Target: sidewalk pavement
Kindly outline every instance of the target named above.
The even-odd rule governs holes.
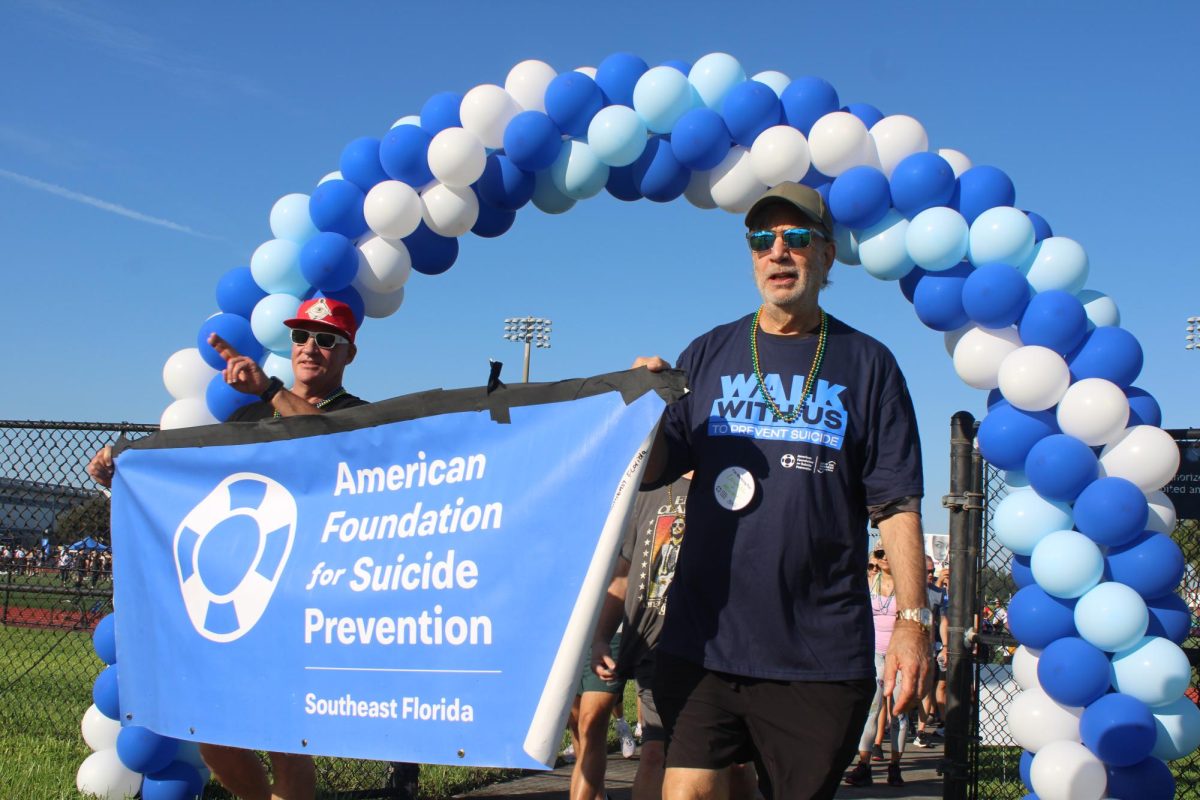
[[[902,760],[903,776],[907,784],[903,787],[891,787],[886,784],[886,764],[877,761],[874,765],[875,784],[870,787],[856,788],[843,785],[835,796],[841,800],[942,800],[942,778],[935,773],[942,757],[942,747],[927,750],[909,749]],[[515,780],[497,784],[459,796],[461,798],[510,798],[524,800],[567,800],[572,766],[568,764],[552,771],[532,774]],[[609,755],[606,777],[606,787],[611,800],[631,800],[631,790],[638,763],[636,755],[633,759],[625,759],[617,752]]]

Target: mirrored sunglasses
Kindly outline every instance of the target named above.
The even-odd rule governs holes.
[[[772,248],[777,237],[782,236],[785,246],[793,250],[799,250],[807,248],[810,244],[813,236],[817,236],[823,239],[827,237],[819,231],[807,228],[792,228],[779,232],[768,230],[757,230],[747,232],[746,237],[750,249],[754,252],[763,252]]]

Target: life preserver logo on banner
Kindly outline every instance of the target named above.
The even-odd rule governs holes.
[[[193,628],[204,638],[216,642],[232,642],[249,632],[264,614],[292,550],[297,518],[296,500],[280,483],[260,474],[244,472],[228,476],[186,514],[175,534],[173,552],[182,597]]]

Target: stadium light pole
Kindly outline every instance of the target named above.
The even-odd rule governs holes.
[[[1187,334],[1185,337],[1185,350],[1200,350],[1200,316],[1189,316],[1187,319]]]
[[[529,382],[531,351],[533,347],[549,349],[550,345],[550,338],[552,321],[548,319],[526,316],[527,317],[508,318],[504,319],[504,339],[515,342],[522,342],[524,346],[523,382]]]

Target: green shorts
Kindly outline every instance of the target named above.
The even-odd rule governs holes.
[[[624,693],[625,681],[621,680],[607,682],[600,679],[591,668],[590,643],[584,661],[580,683],[577,694],[588,692],[601,692],[620,695]],[[619,631],[614,636],[610,644],[610,651],[615,659],[619,651],[621,635]]]

